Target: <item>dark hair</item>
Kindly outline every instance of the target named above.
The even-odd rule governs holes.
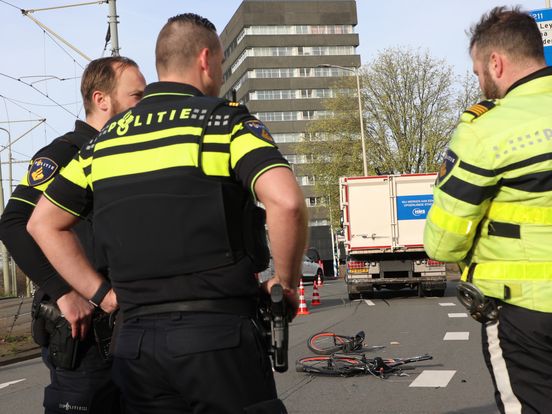
[[[192,13],[186,13],[170,17],[159,33],[156,44],[156,67],[158,72],[189,66],[195,57],[196,58],[202,49],[207,48],[211,51],[215,51],[221,47],[215,26],[207,19]]]
[[[90,62],[85,69],[82,75],[81,82],[81,93],[86,114],[88,115],[92,109],[92,96],[95,90],[99,90],[109,95],[116,88],[116,84],[118,73],[126,68],[130,66],[139,67],[134,60],[125,57],[117,56],[96,59]]]
[[[513,57],[534,59],[544,61],[544,54],[542,37],[535,21],[530,15],[525,12],[521,11],[519,6],[509,9],[504,6],[494,8],[488,13],[483,15],[480,21],[470,29],[470,52],[476,45],[478,50],[486,54],[490,53],[492,48],[498,49]]]

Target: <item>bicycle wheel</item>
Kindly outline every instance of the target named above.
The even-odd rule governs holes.
[[[322,332],[312,335],[307,341],[307,345],[310,350],[314,353],[318,355],[329,355],[338,351],[342,351],[346,348],[347,344],[351,342],[351,338],[343,336],[337,335],[331,332]]]
[[[296,361],[296,371],[332,376],[350,376],[365,371],[365,364],[358,359],[346,357],[326,356],[316,356],[314,357],[305,357]]]

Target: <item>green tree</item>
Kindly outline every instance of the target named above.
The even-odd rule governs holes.
[[[444,61],[431,57],[429,53],[399,48],[392,48],[381,51],[374,61],[359,71],[365,139],[368,174],[415,173],[436,171],[448,142],[462,111],[479,99],[479,88],[473,75],[456,76],[451,66]],[[331,117],[312,122],[309,126],[305,141],[298,145],[298,152],[313,157],[313,163],[307,166],[308,173],[316,177],[316,190],[319,194],[328,196],[332,211],[339,211],[338,177],[362,175],[362,156],[356,82],[355,76],[345,76],[332,85],[333,97],[324,101],[325,110],[333,113]],[[335,212],[332,216],[333,224],[337,224],[338,216]]]

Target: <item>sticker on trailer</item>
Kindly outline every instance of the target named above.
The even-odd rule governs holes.
[[[427,194],[425,195],[401,196],[397,196],[397,216],[398,220],[410,220],[425,219],[433,202],[433,194]]]

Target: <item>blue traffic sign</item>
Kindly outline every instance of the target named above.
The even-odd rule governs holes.
[[[541,9],[528,12],[536,21],[542,36],[544,49],[544,52],[547,65],[552,66],[552,9]]]

